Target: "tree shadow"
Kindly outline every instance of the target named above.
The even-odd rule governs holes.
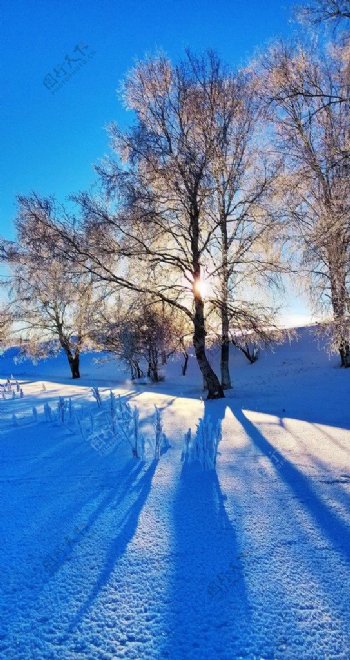
[[[278,391],[274,382],[276,375],[272,370],[270,378],[262,383],[259,391],[253,388],[245,394],[236,398],[235,406],[278,417],[298,420],[311,423],[338,427],[341,420],[341,429],[350,430],[350,417],[347,413],[350,390],[350,380],[347,372],[340,369],[330,370],[326,378],[324,373],[302,373],[299,378],[292,374],[290,378],[286,377],[278,380]],[[230,399],[227,399],[228,405],[230,405]]]
[[[29,522],[24,525],[7,525],[9,538],[4,539],[5,552],[10,560],[5,573],[5,580],[10,579],[4,590],[9,596],[4,624],[6,630],[14,630],[28,608],[35,613],[40,598],[44,602],[48,592],[60,591],[68,576],[77,576],[87,568],[84,589],[80,589],[79,580],[77,592],[71,592],[66,600],[64,611],[66,617],[73,617],[85,595],[92,589],[79,611],[81,619],[108,580],[114,565],[125,551],[136,530],[139,516],[147,498],[157,463],[147,464],[129,457],[130,451],[120,453],[120,449],[108,456],[100,455],[87,443],[80,438],[62,438],[62,433],[52,434],[54,442],[50,442],[50,424],[47,424],[49,435],[47,443],[44,438],[36,438],[34,428],[24,440],[30,447],[30,456],[21,458],[21,473],[13,479],[15,488],[19,480],[25,482],[16,496],[14,504],[8,509],[14,511],[14,515]],[[25,606],[18,607],[13,595],[18,588],[25,592]],[[6,484],[11,482],[11,477],[4,485],[6,497],[11,502],[11,492]],[[108,550],[105,564],[102,568],[101,547]],[[23,517],[23,511],[28,508],[28,501],[31,507],[28,519]],[[10,446],[13,457],[17,459],[16,449],[13,442]],[[8,471],[12,473],[10,457],[7,457]],[[18,563],[14,564],[15,555],[18,555]],[[102,545],[99,541],[100,534],[104,541]]]
[[[150,491],[153,477],[157,467],[157,461],[153,461],[146,469],[136,471],[137,476],[135,481],[133,473],[130,480],[134,483],[130,493],[130,483],[127,492],[129,500],[121,515],[117,508],[127,487],[126,481],[118,499],[111,495],[106,498],[92,515],[87,525],[87,530],[93,525],[97,518],[101,516],[106,508],[110,509],[107,522],[109,527],[115,523],[116,528],[110,527],[109,536],[113,535],[108,549],[105,556],[105,560],[93,587],[71,622],[65,637],[73,632],[79,626],[101,592],[106,586],[110,580],[117,563],[125,552],[137,529],[139,518]]]
[[[98,504],[90,504],[91,499],[96,498],[96,493],[86,495],[85,503],[81,502],[72,505],[69,509],[65,510],[61,520],[61,526],[66,532],[65,536],[61,535],[58,548],[52,550],[46,561],[47,566],[51,577],[55,575],[72,555],[75,547],[88,534],[95,524],[111,506],[116,507],[122,502],[125,497],[135,486],[138,482],[139,475],[144,470],[144,466],[143,462],[132,459],[126,463],[125,467],[118,475],[118,484],[112,483],[107,488],[107,492]],[[91,514],[83,520],[81,524],[73,529],[71,536],[67,535],[67,531],[71,525],[72,521],[77,515],[81,509],[87,507],[92,508]],[[82,513],[78,516],[82,519]],[[102,490],[106,491],[106,487]]]
[[[245,432],[253,451],[257,450],[257,464],[248,459],[246,468],[233,466],[231,472],[236,484],[241,484],[244,517],[253,510],[249,533],[252,552],[247,563],[247,580],[250,584],[254,572],[264,574],[264,581],[260,588],[266,614],[263,629],[275,630],[271,648],[273,653],[288,649],[291,657],[298,657],[298,635],[308,645],[309,653],[318,658],[321,650],[315,640],[316,630],[324,649],[336,648],[340,658],[348,647],[349,633],[348,616],[350,597],[349,577],[350,561],[350,527],[345,498],[335,489],[327,492],[311,471],[311,477],[275,447],[251,421],[240,407],[230,404],[232,413]],[[251,604],[255,614],[261,600],[259,589],[251,592]],[[245,497],[242,489],[249,488],[256,479],[254,489]],[[281,646],[276,646],[274,639],[281,641]],[[270,657],[284,657],[282,653]]]
[[[347,486],[350,482],[350,477],[349,470],[335,473],[333,465],[326,461],[315,455],[309,456],[309,458],[312,463],[312,468],[316,471],[313,480],[317,485],[321,483],[332,486],[332,497],[337,499],[340,504],[349,508],[350,502],[350,493],[342,486]],[[303,452],[307,453],[309,448],[307,439],[302,431],[290,430],[282,418],[278,423],[284,431],[298,443],[298,447],[302,449]],[[327,446],[332,444],[344,454],[347,453],[348,447],[318,425],[312,424],[319,434],[323,435]]]
[[[227,657],[225,653],[237,639],[248,633],[250,622],[250,609],[246,591],[243,566],[243,553],[240,548],[234,526],[226,510],[226,497],[222,490],[216,470],[203,471],[198,464],[183,465],[173,507],[172,533],[174,538],[174,561],[169,578],[171,609],[171,618],[165,657],[174,658],[202,658]],[[215,402],[215,410],[210,401],[204,405],[204,417],[215,425],[222,420],[225,413],[225,403]]]
[[[247,418],[242,409],[230,406],[232,412],[256,447],[271,461],[280,479],[287,484],[296,497],[303,503],[324,537],[327,537],[332,546],[340,552],[346,560],[350,562],[350,529],[329,506],[327,506],[317,494],[310,481],[298,468],[270,443],[255,425]]]

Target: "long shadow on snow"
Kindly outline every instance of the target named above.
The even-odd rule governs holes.
[[[73,522],[77,515],[71,509],[58,516],[55,530],[56,542],[47,555],[30,564],[27,569],[27,576],[32,574],[36,585],[27,599],[27,605],[31,608],[36,605],[38,596],[49,580],[54,579],[56,575],[72,557],[76,546],[81,544],[84,552],[84,537],[89,536],[93,539],[98,537],[100,523],[104,521],[104,516],[109,515],[116,520],[115,510],[119,507],[123,508],[123,501],[126,495],[136,491],[136,500],[131,508],[122,509],[122,515],[118,520],[120,527],[116,542],[116,544],[123,534],[125,546],[132,536],[132,530],[131,523],[138,514],[138,504],[142,509],[142,497],[148,476],[152,479],[151,468],[139,478],[140,472],[145,469],[143,464],[131,459],[121,471],[116,475],[118,482],[109,486],[101,501],[93,502],[96,492],[90,493],[88,487],[76,503],[76,512],[91,501],[90,509],[92,509],[88,518],[79,516],[82,523],[81,529],[73,527]],[[35,547],[40,546],[41,533],[36,530]],[[17,618],[16,607],[11,621],[13,627]],[[22,557],[26,557],[27,549],[22,543]],[[96,563],[100,555],[100,545],[96,551]],[[43,532],[47,531],[47,523],[44,523]],[[18,614],[23,615],[23,611],[21,607]],[[60,503],[57,497],[55,502]],[[121,553],[123,547],[121,542]]]
[[[104,486],[103,490],[107,491],[102,499],[98,504],[93,502],[90,504],[91,512],[88,518],[84,518],[82,523],[75,533],[73,532],[72,537],[69,542],[65,546],[63,541],[64,550],[61,554],[60,559],[52,562],[51,576],[55,574],[71,556],[75,546],[80,543],[93,527],[110,507],[116,508],[123,501],[126,493],[130,493],[134,488],[138,488],[139,483],[138,478],[144,466],[140,462],[136,462],[135,459],[131,459],[120,473],[114,476],[118,479],[118,483],[110,483],[109,487]],[[63,529],[66,530],[70,525],[75,516],[75,511],[74,507],[72,507],[62,515],[61,521]],[[76,511],[79,511],[83,505],[87,506],[93,497],[96,497],[96,491],[91,495],[87,495],[84,502],[79,501],[76,507]],[[60,541],[58,548],[62,548],[62,541]],[[56,557],[54,549],[51,556]]]
[[[174,563],[169,580],[169,588],[171,592],[171,624],[165,656],[171,659],[229,657],[222,654],[243,638],[250,625],[250,610],[247,597],[243,569],[242,554],[239,548],[234,527],[227,514],[225,507],[226,498],[221,489],[216,470],[203,471],[196,465],[185,466],[182,470],[173,509]],[[215,402],[215,415],[212,419],[212,402],[205,403],[204,417],[216,424],[222,421],[225,413],[225,403]]]
[[[308,478],[291,462],[271,444],[268,441],[255,425],[246,417],[242,410],[231,405],[229,405],[234,415],[252,441],[272,462],[281,480],[285,482],[295,494],[297,498],[301,500],[320,529],[324,537],[327,537],[334,548],[341,552],[347,561],[350,561],[350,527],[345,524],[319,497],[314,490]]]
[[[350,482],[350,477],[349,470],[345,470],[334,472],[334,467],[324,460],[312,456],[312,464],[319,472],[318,476],[312,479],[318,483],[328,484],[332,486],[332,496],[335,496],[339,503],[345,507],[349,508],[350,502],[350,493],[345,490],[343,486],[347,486]],[[279,420],[279,424],[284,430],[286,434],[290,434],[295,441],[306,451],[308,447],[307,442],[307,438],[303,437],[303,434],[293,432],[287,428],[283,420]],[[319,433],[326,438],[326,442],[334,444],[343,451],[348,451],[346,445],[341,443],[323,429],[319,425],[313,424]]]
[[[143,474],[134,482],[133,491],[133,498],[132,502],[123,513],[122,518],[119,520],[116,513],[115,522],[120,526],[115,530],[116,536],[112,533],[115,531],[111,528],[112,539],[106,554],[104,565],[100,571],[97,579],[88,596],[71,623],[67,632],[69,634],[73,632],[77,626],[81,623],[96,599],[109,581],[117,563],[126,550],[137,529],[140,514],[145,504],[151,488],[152,481],[157,465],[157,461],[153,461]],[[107,497],[106,501],[100,505],[99,510],[93,513],[88,527],[95,522],[96,518],[103,515],[103,511],[108,505],[110,508],[110,516],[113,520],[113,514],[111,514],[111,504],[113,498]],[[116,509],[115,504],[119,504],[122,496],[118,496],[112,510]],[[138,476],[141,471],[137,470]],[[106,522],[110,523],[109,518]]]
[[[76,545],[83,544],[85,536],[89,535],[94,525],[98,526],[111,509],[114,521],[118,515],[113,512],[119,507],[122,513],[117,522],[122,529],[116,541],[124,534],[127,543],[131,539],[132,522],[140,511],[143,505],[142,494],[146,499],[154,470],[150,468],[140,479],[140,472],[145,469],[143,464],[131,458],[123,468],[110,474],[110,469],[106,470],[106,459],[96,456],[99,465],[95,466],[95,476],[90,474],[91,455],[95,454],[94,450],[82,441],[71,448],[68,437],[66,446],[60,436],[51,448],[47,457],[47,448],[41,449],[38,455],[38,463],[44,458],[49,457],[54,470],[48,478],[54,489],[56,484],[62,485],[58,475],[67,474],[67,468],[74,468],[69,478],[74,486],[74,500],[65,500],[63,506],[59,497],[46,500],[50,507],[48,513],[43,515],[43,508],[46,503],[39,477],[33,479],[38,481],[33,492],[30,482],[21,499],[26,500],[28,493],[43,504],[35,511],[35,515],[30,524],[35,532],[34,560],[31,545],[24,547],[24,552],[30,551],[31,559],[28,569],[35,574],[37,586],[33,593],[34,600],[49,579],[54,577],[72,556]],[[55,538],[45,557],[35,551],[41,547],[40,538],[45,539],[50,528],[49,521],[54,515],[56,522],[53,534]],[[124,506],[125,494],[136,492],[137,499],[130,510]],[[81,475],[76,473],[76,468],[87,473],[83,488],[81,488]],[[100,481],[101,497],[97,497],[95,477]],[[26,483],[31,472],[20,475]],[[60,511],[58,515],[53,513],[58,502]],[[83,510],[87,507],[89,511],[84,514]],[[19,538],[22,533],[19,528]],[[135,494],[131,497],[135,501]],[[112,456],[108,456],[109,462]],[[42,579],[38,579],[39,574]]]
[[[289,377],[279,378],[277,391],[275,381],[275,374],[272,369],[269,380],[260,384],[257,379],[258,390],[252,380],[253,387],[246,384],[240,391],[239,401],[235,395],[232,404],[236,398],[235,405],[254,411],[279,417],[293,419],[315,424],[321,424],[343,429],[350,430],[350,416],[343,413],[347,410],[350,391],[350,381],[347,374],[339,368],[333,369],[329,368],[329,380],[325,379],[323,374],[316,371],[307,374],[306,379],[303,373],[292,381]],[[227,398],[228,406],[231,400]]]

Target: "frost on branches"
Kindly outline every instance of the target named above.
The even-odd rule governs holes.
[[[42,201],[34,195],[31,199],[20,198],[20,212],[17,222],[17,242],[9,244],[4,249],[11,272],[9,287],[9,306],[13,320],[17,322],[15,335],[20,341],[20,358],[30,357],[35,361],[54,355],[63,350],[67,358],[73,379],[80,377],[80,353],[90,345],[89,338],[98,307],[95,292],[91,285],[91,277],[85,273],[77,263],[68,268],[62,257],[55,252],[59,247],[59,240],[53,231],[38,222],[36,214],[45,214],[50,219],[54,213],[54,207],[50,200]]]

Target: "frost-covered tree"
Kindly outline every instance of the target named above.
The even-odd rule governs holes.
[[[0,308],[0,350],[2,350],[8,345],[12,328],[12,320],[10,312],[5,308]]]
[[[160,366],[165,363],[168,357],[177,350],[183,351],[184,333],[184,326],[177,315],[163,305],[150,300],[134,297],[133,302],[124,310],[115,311],[114,305],[107,304],[96,326],[92,336],[99,348],[110,352],[126,363],[129,367],[132,379],[139,378],[146,374],[153,382],[158,382],[160,377]]]
[[[224,69],[218,60],[214,59],[217,68],[216,81],[217,91],[215,121],[215,151],[209,165],[212,199],[208,214],[213,216],[212,224],[218,226],[210,246],[213,263],[212,267],[211,302],[219,316],[221,329],[221,383],[224,390],[231,387],[229,363],[230,332],[247,322],[246,331],[252,324],[256,328],[266,317],[269,308],[264,309],[261,294],[259,306],[254,302],[252,288],[258,289],[259,283],[264,291],[281,268],[281,261],[276,241],[280,232],[279,215],[274,212],[273,199],[278,170],[278,162],[263,136],[265,128],[262,103],[256,91],[256,78],[249,70],[234,75]],[[200,70],[201,61],[194,61],[194,65]]]
[[[303,3],[305,4],[299,6],[297,13],[300,18],[317,24],[323,22],[338,23],[344,20],[350,20],[350,0],[312,0],[314,1]]]
[[[342,366],[350,367],[350,337],[349,333],[350,311],[349,299],[350,287],[350,162],[349,158],[350,122],[349,103],[332,100],[349,97],[350,74],[349,61],[342,46],[334,44],[327,50],[327,58],[300,47],[292,49],[285,46],[273,47],[265,61],[264,92],[268,101],[276,133],[276,146],[284,156],[285,171],[280,180],[282,204],[291,225],[295,245],[300,248],[302,263],[302,272],[307,275],[315,307],[332,313],[326,328],[332,331],[332,344],[339,352]]]
[[[54,245],[57,239],[48,223],[44,225],[36,221],[38,214],[42,213],[41,202],[35,196],[31,198],[20,198],[20,208],[17,223],[17,242],[6,246],[6,256],[11,272],[9,286],[11,314],[16,322],[17,333],[22,337],[21,348],[22,354],[37,360],[58,352],[62,348],[67,357],[73,378],[80,378],[80,353],[87,345],[92,324],[97,312],[96,299],[94,294],[90,276],[79,269],[72,266],[68,270],[66,262],[59,259],[55,253]],[[46,218],[50,218],[52,210],[48,200],[45,207]]]
[[[116,357],[126,364],[130,371],[131,380],[141,378],[144,374],[138,334],[132,321],[132,315],[129,310],[121,312],[116,310],[112,307],[109,307],[102,312],[92,332],[92,339],[94,344],[98,349],[106,352]]]
[[[242,329],[236,328],[231,333],[231,339],[232,343],[246,358],[250,364],[254,364],[258,360],[261,348],[271,348],[280,343],[291,334],[284,330],[282,330],[276,326],[266,325],[259,323],[255,328],[253,323],[249,328],[249,324],[245,323]],[[269,319],[266,319],[266,323],[268,323]]]
[[[209,164],[214,155],[216,137],[215,124],[217,90],[216,79],[216,61],[208,55],[200,76],[190,57],[176,67],[163,55],[138,63],[126,80],[124,94],[128,108],[134,112],[135,124],[129,130],[121,131],[115,126],[111,127],[111,140],[116,159],[102,165],[98,170],[104,185],[105,197],[78,196],[84,221],[80,227],[57,227],[60,236],[65,235],[66,243],[63,253],[75,263],[79,261],[96,277],[122,287],[145,294],[182,312],[192,322],[193,344],[197,360],[208,388],[208,398],[223,397],[223,390],[219,380],[209,362],[206,350],[206,321],[205,304],[201,284],[206,261],[209,257],[208,248],[219,221],[208,213],[212,192],[209,183]],[[139,268],[135,269],[135,264],[142,264],[142,278]],[[207,104],[208,95],[212,102]],[[42,216],[40,222],[47,222]]]
[[[135,114],[136,122],[130,130],[122,131],[115,126],[111,127],[112,146],[118,158],[99,168],[108,196],[108,204],[85,197],[81,200],[87,221],[95,228],[101,227],[117,236],[118,253],[143,262],[151,276],[136,283],[130,270],[127,285],[146,291],[159,300],[180,310],[190,319],[193,325],[193,344],[198,363],[207,384],[209,398],[223,397],[223,389],[209,362],[206,351],[205,303],[201,283],[209,246],[218,223],[207,212],[211,202],[208,166],[214,154],[216,135],[214,130],[217,94],[217,65],[213,58],[208,57],[199,72],[191,57],[174,67],[163,55],[138,63],[126,80],[124,92],[127,105]],[[111,214],[111,200],[116,203]],[[120,158],[125,163],[120,167]]]
[[[275,165],[268,166],[262,153],[261,134],[259,149],[254,139],[258,135],[256,99],[249,75],[233,76],[224,68],[216,55],[211,52],[201,59],[189,54],[184,62],[174,67],[165,57],[157,57],[138,64],[126,80],[125,95],[128,106],[136,115],[136,125],[128,131],[121,131],[115,126],[111,127],[112,145],[123,166],[118,161],[110,161],[98,168],[107,192],[106,204],[83,195],[80,199],[89,230],[111,231],[117,236],[119,253],[147,264],[148,280],[142,279],[137,284],[160,300],[185,314],[193,324],[193,346],[210,398],[223,396],[223,389],[230,387],[229,360],[229,300],[243,273],[255,278],[259,268],[267,271],[272,265],[272,214],[267,209],[267,194],[274,176]],[[217,278],[221,282],[216,308],[220,312],[222,353],[220,382],[209,363],[206,351],[207,315],[211,302],[205,291],[206,281]],[[111,204],[114,200],[114,210],[111,214]],[[132,276],[129,271],[127,287]],[[240,302],[235,295],[236,308]]]

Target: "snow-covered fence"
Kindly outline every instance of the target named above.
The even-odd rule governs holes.
[[[155,434],[154,449],[154,457],[157,461],[160,458],[161,454],[165,452],[169,447],[170,449],[170,444],[168,439],[164,432],[161,418],[161,414],[156,405],[155,407],[155,413],[154,430]]]
[[[76,410],[71,398],[59,397],[55,411],[46,401],[44,408],[44,418],[46,422],[55,422],[68,427],[73,431],[77,433],[99,453],[104,456],[109,454],[117,447],[122,445],[130,447],[131,455],[137,459],[144,460],[149,457],[159,460],[160,456],[169,448],[170,444],[164,432],[160,411],[156,406],[153,426],[154,430],[154,437],[146,437],[141,431],[140,416],[138,408],[129,404],[122,396],[116,396],[111,390],[108,400],[103,400],[97,387],[91,390],[97,405],[97,411],[93,411],[82,408]]]
[[[160,411],[155,407],[154,430],[154,437],[146,437],[141,430],[139,410],[136,406],[132,406],[120,396],[116,397],[111,390],[107,409],[103,406],[101,397],[94,395],[100,411],[94,418],[96,423],[94,429],[91,424],[90,432],[83,431],[83,423],[80,427],[83,435],[97,451],[105,455],[109,453],[118,445],[129,445],[133,458],[144,460],[151,455],[156,461],[169,448],[170,444],[163,430]]]
[[[102,398],[98,387],[94,387],[90,389],[98,409],[85,406],[75,406],[71,397],[60,396],[57,400],[50,403],[46,401],[41,409],[33,405],[29,417],[29,423],[37,423],[41,421],[60,425],[79,435],[95,449],[100,455],[107,455],[120,445],[129,446],[133,457],[140,460],[151,458],[158,460],[163,453],[169,448],[170,444],[164,432],[160,411],[156,406],[153,424],[153,433],[145,435],[141,430],[140,416],[138,408],[129,404],[121,395],[116,397],[111,390],[108,399]],[[1,388],[2,396],[8,398],[10,393],[11,398],[22,397],[24,393],[16,380],[14,384],[8,379]],[[21,423],[14,413],[12,419],[13,426],[17,426]],[[28,423],[28,415],[24,416]]]
[[[92,394],[96,401],[98,406],[101,407],[102,405],[102,401],[100,393],[98,387],[92,387],[91,390]]]
[[[45,420],[48,422],[52,422],[52,411],[50,406],[48,402],[45,402],[44,407],[44,412]]]
[[[23,391],[16,379],[15,381],[11,375],[11,378],[7,378],[7,379],[4,383],[0,383],[0,399],[4,400],[15,399],[18,397],[21,398],[24,396]]]
[[[211,421],[205,418],[201,418],[198,423],[195,436],[192,433],[190,428],[185,435],[181,460],[185,464],[199,463],[203,470],[215,469],[218,446],[222,436],[221,423],[213,425]]]

